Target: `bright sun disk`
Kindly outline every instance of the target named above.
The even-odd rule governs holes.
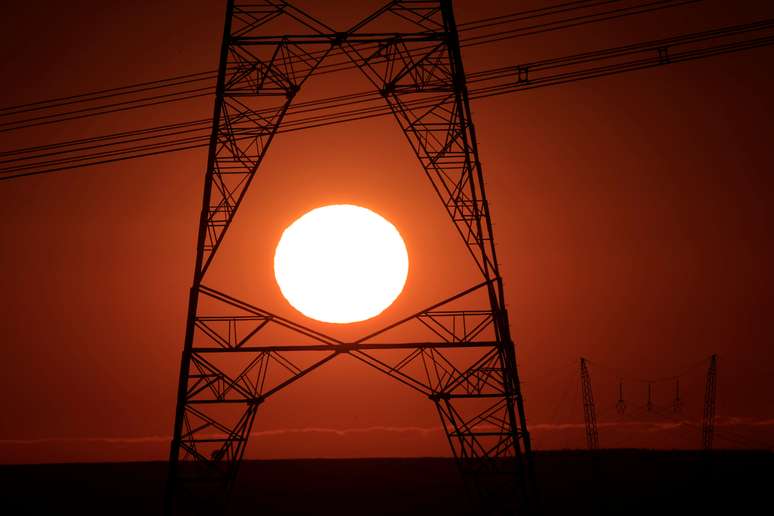
[[[404,241],[394,225],[371,210],[353,205],[329,205],[309,211],[285,229],[275,250],[274,267],[276,280],[283,295],[291,305],[306,316],[319,321],[334,323],[349,323],[366,320],[379,314],[393,303],[403,289],[408,273],[408,255]]]

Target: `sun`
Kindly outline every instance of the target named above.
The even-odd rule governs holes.
[[[342,204],[319,207],[306,213],[285,229],[276,248],[274,259],[275,278],[283,295],[292,306],[307,317],[323,322],[344,324],[367,320],[379,314],[392,304],[402,291],[407,278],[409,263],[406,245],[395,226],[378,214],[360,206]]]

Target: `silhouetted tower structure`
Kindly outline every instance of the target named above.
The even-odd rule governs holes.
[[[340,355],[348,354],[426,396],[435,406],[461,473],[483,503],[479,512],[513,513],[530,491],[533,479],[530,442],[494,241],[455,21],[451,1],[392,1],[345,32],[337,31],[283,0],[228,1],[226,14],[193,277],[182,356],[166,498],[166,513],[211,512],[222,508],[233,485],[253,424],[263,404],[274,394]],[[481,276],[477,284],[357,340],[340,340],[211,286],[207,274],[271,144],[301,87],[332,57],[358,68],[388,104]],[[391,330],[408,326],[430,330],[428,338],[420,342],[393,340]],[[308,342],[294,345],[288,338],[271,340],[274,329]],[[282,36],[271,30],[278,21],[284,24]]]
[[[625,401],[623,397],[623,382],[622,380],[619,381],[618,398],[616,404],[616,410],[618,414],[623,415],[626,410],[626,405]]]
[[[703,449],[708,450],[712,449],[713,443],[716,405],[717,373],[717,357],[714,353],[710,358],[706,379],[703,422],[702,427],[702,445]]]
[[[582,391],[584,416],[587,444],[589,450],[597,450],[599,446],[598,432],[596,416],[595,405],[593,396],[591,380],[586,359],[582,357],[580,359],[580,372]]]
[[[647,387],[647,397],[646,408],[647,412],[652,412],[653,408],[652,393],[652,382],[648,382]]]

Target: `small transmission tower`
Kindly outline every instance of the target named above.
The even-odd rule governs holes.
[[[717,355],[713,354],[710,358],[709,366],[707,372],[705,391],[704,410],[702,429],[702,445],[703,449],[708,450],[712,449],[713,443],[716,405],[717,373]]]
[[[584,418],[588,450],[596,450],[599,446],[598,432],[596,416],[595,405],[592,390],[591,380],[586,359],[582,357],[580,359],[580,373],[582,389]]]
[[[623,395],[623,380],[620,380],[619,383],[618,395],[619,395],[618,399],[616,403],[616,410],[619,415],[623,415],[626,410],[626,404]]]
[[[652,412],[654,407],[654,405],[652,399],[652,382],[648,382],[647,387],[647,397],[646,408],[647,412]]]
[[[283,0],[228,0],[221,52],[192,287],[190,293],[171,446],[166,501],[167,514],[218,512],[223,506],[234,483],[254,421],[269,398],[331,360],[346,354],[426,396],[436,409],[462,476],[481,501],[479,512],[513,513],[531,491],[533,476],[530,441],[494,240],[455,20],[451,0],[392,0],[345,32],[337,31]],[[207,273],[268,150],[299,91],[330,55],[361,71],[392,112],[472,260],[479,283],[357,340],[341,340],[215,288]],[[430,335],[421,341],[395,337],[391,330],[410,326]],[[276,338],[276,332],[283,332],[291,338]],[[293,344],[295,338],[311,343]],[[277,36],[277,23],[285,32]]]

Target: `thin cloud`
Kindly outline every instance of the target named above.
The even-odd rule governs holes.
[[[290,436],[302,434],[326,434],[338,437],[376,433],[415,434],[426,436],[434,434],[441,434],[444,429],[440,426],[425,427],[413,426],[370,426],[368,427],[342,428],[314,427],[269,429],[251,432],[250,437]],[[171,440],[171,436],[151,435],[153,436],[111,437],[46,437],[31,439],[0,439],[0,446],[17,445],[30,445],[51,443],[70,444],[80,443],[131,444],[166,443]],[[642,421],[607,421],[598,423],[598,428],[622,429],[648,431],[667,431],[684,426],[701,426],[701,421],[687,421],[652,422]],[[761,419],[741,417],[718,417],[715,426],[724,427],[774,427],[774,418]],[[580,422],[569,422],[567,423],[535,423],[528,426],[532,432],[552,432],[584,429],[585,424]]]

